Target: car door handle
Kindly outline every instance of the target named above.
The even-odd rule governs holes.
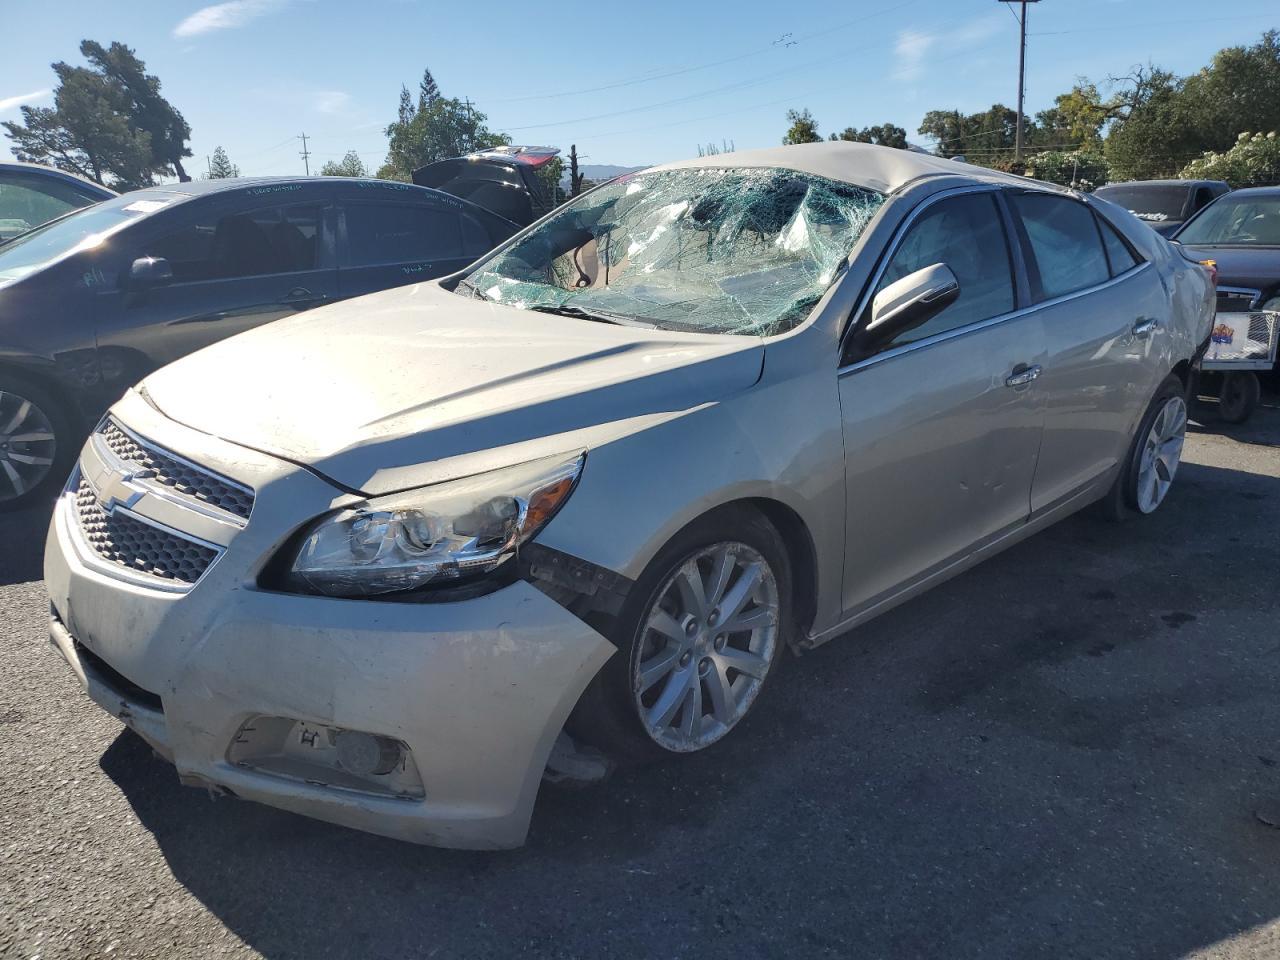
[[[1030,365],[1020,364],[1005,380],[1006,386],[1011,387],[1023,386],[1032,382],[1040,376],[1042,369],[1040,365]]]
[[[326,298],[321,294],[315,294],[303,287],[294,287],[285,297],[280,300],[280,304],[296,307],[305,307],[322,301]]]
[[[1139,318],[1134,324],[1131,332],[1135,337],[1142,338],[1149,336],[1159,325],[1158,319],[1154,318]]]

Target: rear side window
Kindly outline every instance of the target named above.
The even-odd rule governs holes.
[[[226,213],[220,216],[211,214],[146,244],[142,255],[167,259],[177,282],[205,281],[310,271],[316,267],[322,208],[309,206],[272,207],[246,212]]]
[[[351,204],[346,209],[347,241],[347,263],[352,266],[359,266],[461,258],[465,256],[460,217],[457,212],[428,206],[405,204]]]
[[[465,213],[461,215],[463,255],[474,258],[486,252],[496,245],[483,224],[476,218]]]
[[[1106,282],[1111,276],[1098,225],[1092,212],[1081,203],[1062,197],[1044,194],[1013,194],[1011,198],[1024,226],[1038,270],[1040,286],[1040,299],[1051,299]]]
[[[1121,238],[1116,230],[1103,217],[1097,217],[1111,269],[1111,276],[1118,276],[1133,268],[1139,262],[1128,246]]]
[[[0,174],[0,239],[6,239],[60,216],[71,210],[86,206],[94,200],[71,184],[50,178]]]
[[[923,325],[902,333],[884,348],[895,347],[1010,312],[1014,305],[1014,289],[1009,253],[1003,221],[993,196],[987,193],[951,197],[934,203],[912,224],[888,264],[875,292],[916,271],[940,263],[946,264],[957,278],[961,291],[957,300]]]

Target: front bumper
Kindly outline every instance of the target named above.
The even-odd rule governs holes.
[[[534,587],[521,581],[485,596],[453,603],[419,604],[357,601],[271,593],[255,588],[237,542],[189,593],[176,594],[119,579],[97,565],[81,537],[70,497],[63,496],[54,511],[45,554],[45,576],[53,610],[51,639],[93,700],[132,728],[174,764],[184,783],[220,786],[244,798],[343,825],[412,842],[462,848],[504,848],[522,844],[550,748],[586,684],[614,650],[606,639]],[[410,749],[426,795],[417,799],[372,794],[245,767],[229,760],[229,747],[246,720],[263,714],[394,738]],[[252,522],[241,536],[251,541]]]

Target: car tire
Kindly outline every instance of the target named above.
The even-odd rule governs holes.
[[[1101,504],[1105,516],[1113,520],[1122,521],[1136,515],[1152,514],[1163,503],[1180,463],[1187,418],[1187,401],[1185,384],[1175,375],[1170,375],[1159,387],[1138,425],[1122,468]],[[1155,495],[1152,495],[1152,474],[1155,470]],[[1159,419],[1161,429],[1155,430]]]
[[[759,512],[743,506],[718,510],[683,529],[649,564],[628,595],[610,637],[619,650],[591,681],[566,725],[571,736],[600,748],[621,764],[645,763],[676,754],[697,752],[713,745],[738,726],[755,704],[765,685],[774,678],[793,624],[791,568],[786,547],[778,532]],[[734,624],[750,628],[735,632]],[[700,608],[697,588],[704,594]]]
[[[1219,395],[1218,415],[1222,421],[1233,424],[1246,422],[1259,404],[1261,397],[1261,384],[1257,375],[1249,371],[1228,372],[1223,375]]]
[[[56,397],[40,383],[26,377],[0,372],[0,512],[10,512],[27,508],[50,497],[63,483],[76,454],[73,423]]]

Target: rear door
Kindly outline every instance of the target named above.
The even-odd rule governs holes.
[[[934,263],[946,263],[960,283],[960,297],[924,325],[901,334],[869,358],[846,355],[839,382],[845,448],[847,509],[844,602],[849,617],[873,608],[1025,522],[1041,433],[1044,406],[1034,372],[1044,361],[1043,333],[1038,315],[1018,309],[1026,291],[1018,281],[1007,215],[992,190],[966,191],[926,201],[901,234],[867,300],[889,283]]]
[[[98,341],[103,364],[128,365],[128,377],[136,379],[155,368],[218,340],[335,299],[338,285],[330,230],[326,230],[326,206],[322,201],[282,202],[249,195],[183,204],[175,209],[173,217],[157,216],[154,230],[119,250],[119,287],[104,294],[98,310]],[[146,286],[131,283],[129,265],[139,257],[165,258],[173,272],[172,281]]]
[[[342,228],[340,232],[338,284],[340,295],[345,298],[446,275],[465,267],[498,242],[480,215],[471,213],[446,197],[432,203],[415,197],[407,200],[349,200],[342,204]]]
[[[1035,513],[1090,492],[1097,484],[1110,482],[1112,470],[1127,451],[1134,425],[1166,371],[1161,368],[1160,339],[1167,335],[1168,295],[1154,267],[1143,260],[1115,229],[1082,202],[1062,195],[1027,192],[1010,195],[1028,268],[1031,292],[1046,335],[1046,354],[1038,384],[1045,402],[1044,433],[1030,501]]]

